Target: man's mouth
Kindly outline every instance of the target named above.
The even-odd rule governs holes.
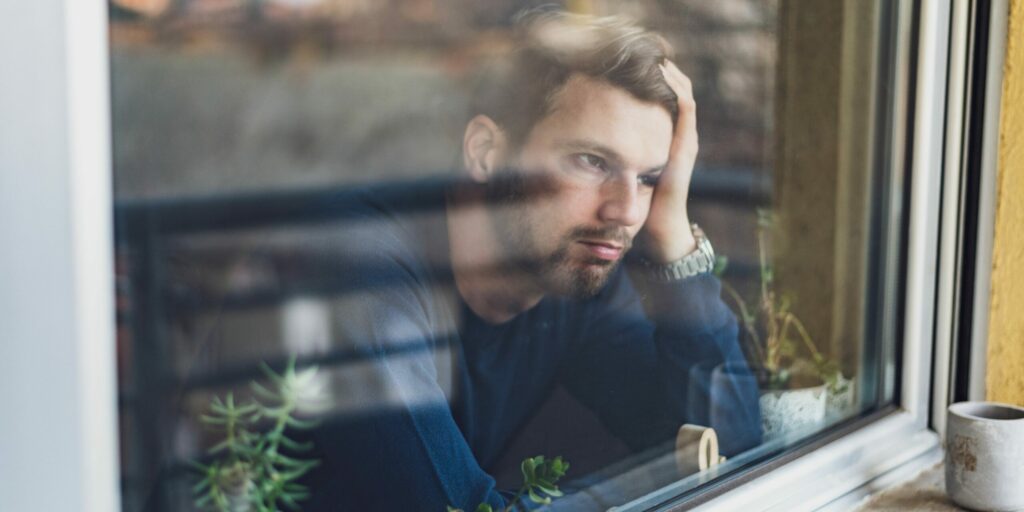
[[[624,251],[624,246],[618,243],[614,242],[598,240],[579,240],[579,243],[585,247],[591,255],[599,259],[607,261],[616,261],[621,257]]]

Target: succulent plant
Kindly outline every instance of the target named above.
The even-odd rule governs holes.
[[[283,448],[290,453],[312,450],[312,443],[298,443],[286,435],[289,428],[306,429],[315,426],[315,422],[300,419],[295,415],[299,409],[314,410],[319,407],[318,395],[310,390],[315,387],[316,367],[297,371],[292,357],[281,374],[276,373],[264,363],[261,368],[269,382],[269,387],[254,381],[251,385],[256,398],[243,405],[236,404],[232,393],[228,393],[223,400],[216,395],[211,399],[210,412],[199,417],[203,423],[223,433],[223,440],[207,449],[209,463],[192,462],[201,476],[193,488],[195,505],[200,509],[221,512],[277,512],[282,506],[292,510],[299,510],[299,502],[309,497],[310,491],[297,481],[319,463],[315,460],[305,460],[280,453]],[[258,428],[270,424],[269,428]]]

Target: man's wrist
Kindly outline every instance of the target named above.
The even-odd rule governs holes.
[[[640,253],[643,260],[656,264],[667,264],[685,257],[698,249],[698,241],[693,229],[696,225],[684,220],[679,227],[668,230],[662,233],[656,233],[649,228]]]
[[[707,273],[713,270],[715,262],[714,251],[709,241],[702,231],[696,224],[691,224],[692,249],[686,254],[667,263],[663,263],[645,258],[640,259],[647,275],[657,281],[667,282],[679,280],[696,275]]]

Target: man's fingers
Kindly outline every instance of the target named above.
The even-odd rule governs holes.
[[[671,61],[666,61],[666,64],[662,65],[663,74],[673,91],[676,92],[680,102],[693,103],[692,83],[688,77]]]
[[[676,95],[678,100],[679,116],[676,126],[676,132],[673,142],[673,154],[679,151],[687,152],[691,157],[695,157],[697,149],[696,106],[692,93],[692,83],[687,76],[678,69],[673,62],[666,60],[665,64],[661,65],[661,69],[666,82]]]
[[[697,153],[696,108],[692,92],[692,82],[671,61],[665,60],[660,68],[666,82],[677,98],[678,113],[669,150],[669,159],[655,189],[650,212],[644,227],[645,236],[655,249],[655,254],[660,261],[670,261],[675,260],[694,250],[696,244],[688,223],[687,204],[690,182]]]

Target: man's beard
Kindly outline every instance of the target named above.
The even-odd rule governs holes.
[[[561,237],[555,249],[545,256],[537,245],[537,235],[544,228],[531,213],[531,203],[556,192],[554,183],[540,173],[531,173],[528,177],[515,170],[507,170],[495,174],[486,186],[486,196],[489,210],[504,253],[513,256],[501,264],[513,267],[535,280],[535,284],[549,293],[581,299],[592,297],[603,288],[621,260],[610,261],[592,256],[574,259],[571,255],[573,246],[581,240],[596,240],[613,242],[623,247],[623,253],[629,250],[632,240],[625,228],[613,226],[603,228],[595,227],[577,226]]]
[[[613,241],[623,246],[623,252],[628,251],[632,241],[622,228],[589,228],[580,226],[575,228],[562,238],[557,249],[539,263],[538,274],[544,277],[547,283],[554,284],[549,291],[561,295],[577,298],[588,298],[597,294],[605,285],[611,275],[616,269],[621,259],[611,261],[591,256],[586,256],[575,261],[570,258],[571,247],[581,239]]]

